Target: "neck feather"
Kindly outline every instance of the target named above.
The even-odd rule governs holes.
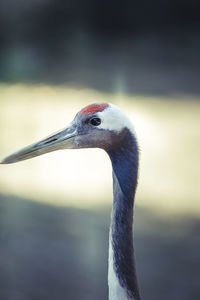
[[[129,299],[140,300],[139,292],[136,275],[134,254],[133,241],[133,221],[134,199],[137,184],[138,168],[138,148],[136,139],[132,133],[128,129],[124,129],[123,135],[123,139],[120,143],[117,149],[108,151],[112,163],[113,171],[113,195],[114,195],[110,229],[109,252],[109,272],[108,276],[109,280],[109,299],[122,300]]]

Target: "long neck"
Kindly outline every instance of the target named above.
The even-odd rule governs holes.
[[[137,184],[138,166],[138,149],[136,140],[129,130],[127,129],[124,135],[123,142],[118,145],[117,149],[108,151],[112,163],[113,171],[113,193],[114,197],[113,202],[113,206],[111,218],[109,244],[109,268],[108,272],[109,294],[109,300],[140,300],[139,290],[137,282],[135,265],[133,241],[133,220],[134,198]]]

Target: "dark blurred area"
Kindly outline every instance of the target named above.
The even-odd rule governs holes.
[[[1,195],[0,200],[0,220],[1,224],[0,239],[0,275],[1,289],[0,296],[2,300],[42,300],[46,299],[50,300],[77,299],[98,300],[107,299],[107,276],[108,232],[110,213],[110,207],[99,207],[90,210],[58,207],[54,207],[13,197],[11,198]],[[173,218],[159,216],[155,212],[140,208],[136,210],[135,233],[136,254],[139,279],[141,289],[142,299],[157,300],[179,299],[184,300],[199,300],[200,291],[199,284],[199,269],[200,259],[199,255],[200,241],[199,235],[200,231],[200,220],[185,216]]]
[[[200,46],[199,32],[200,24],[199,11],[200,5],[198,0],[152,1],[91,1],[87,0],[83,1],[39,0],[22,1],[2,0],[0,4],[0,80],[4,82],[23,82],[57,84],[66,84],[89,87],[109,92],[118,91],[151,95],[152,94],[191,94],[196,95],[200,93],[199,77],[200,73],[200,62],[199,58]]]

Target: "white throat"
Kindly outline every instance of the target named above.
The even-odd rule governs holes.
[[[126,293],[126,292],[122,286],[120,284],[115,271],[114,262],[114,256],[112,244],[112,236],[111,232],[112,228],[110,226],[109,241],[109,251],[108,270],[108,277],[109,295],[109,300],[128,300]]]

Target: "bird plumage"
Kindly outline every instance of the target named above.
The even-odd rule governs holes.
[[[125,129],[120,133],[123,134],[123,138],[117,149],[113,149],[108,152],[112,163],[113,173],[113,204],[110,229],[110,240],[109,244],[111,253],[113,253],[113,267],[120,286],[125,290],[127,296],[117,298],[117,294],[114,298],[110,297],[111,300],[118,299],[118,300],[129,299],[140,300],[136,275],[134,254],[133,241],[133,218],[134,198],[137,184],[138,166],[138,148],[136,139],[128,129]],[[112,281],[109,281],[110,290],[115,290],[112,286]]]
[[[42,154],[60,149],[66,149],[91,148],[98,147],[104,149],[108,154],[112,163],[113,175],[113,205],[111,217],[109,240],[109,262],[108,273],[109,295],[109,300],[140,300],[140,296],[137,282],[133,243],[133,222],[134,200],[137,185],[138,169],[138,148],[134,130],[132,124],[123,112],[119,108],[112,104],[102,103],[95,103],[84,108],[78,112],[70,126],[51,136],[6,157],[1,163],[11,163],[34,157]]]

